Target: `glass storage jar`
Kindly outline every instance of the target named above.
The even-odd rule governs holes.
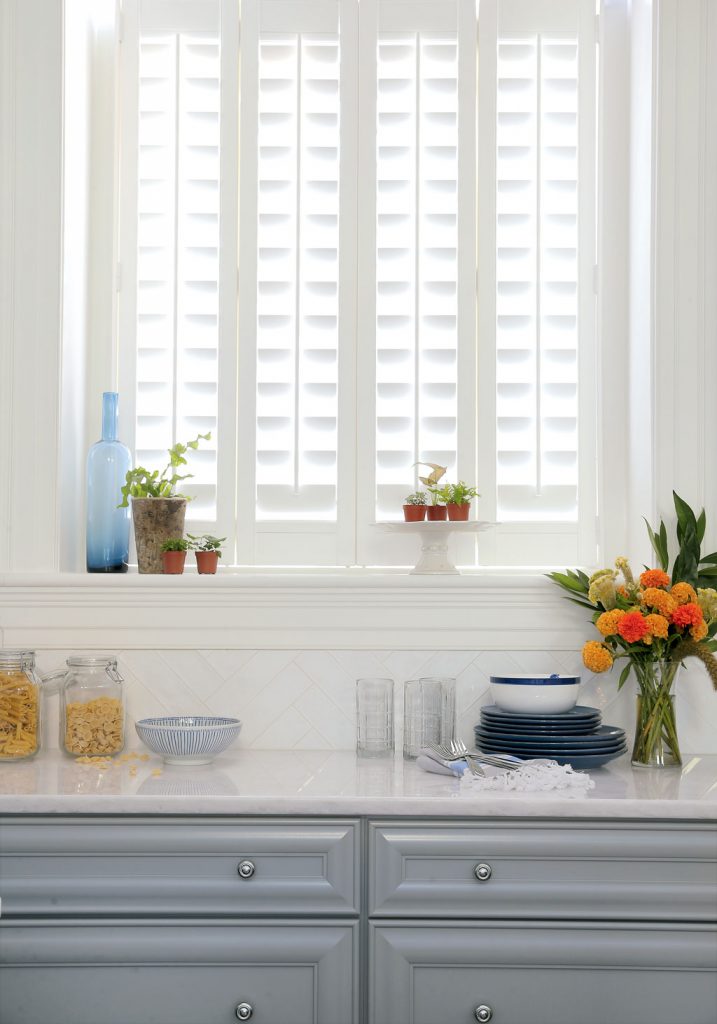
[[[0,761],[13,761],[33,757],[39,749],[41,740],[40,732],[41,714],[40,691],[40,679],[35,670],[35,655],[34,651],[0,650]]]
[[[91,757],[106,757],[121,753],[125,743],[125,701],[123,679],[117,668],[117,659],[113,656],[72,655],[66,661],[67,668],[60,692],[60,748],[70,756]]]

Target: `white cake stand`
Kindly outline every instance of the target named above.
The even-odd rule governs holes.
[[[417,522],[383,521],[375,524],[378,528],[387,532],[408,533],[417,533],[421,540],[421,551],[419,559],[410,574],[461,574],[449,556],[448,547],[449,539],[453,533],[476,533],[489,529],[493,523],[472,520],[464,521],[425,521]]]

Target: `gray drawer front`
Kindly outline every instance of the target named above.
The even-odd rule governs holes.
[[[649,924],[644,930],[633,928],[560,926],[553,928],[524,924],[483,926],[465,922],[462,926],[442,927],[435,925],[372,925],[372,972],[370,1024],[475,1024],[474,1010],[480,1006],[490,1007],[494,1024],[714,1024],[717,1005],[717,932],[704,926],[663,928]]]
[[[424,825],[380,824],[371,825],[369,904],[373,916],[439,918],[516,918],[714,921],[717,915],[717,826],[681,823],[675,827],[612,822],[606,824],[572,821],[564,825],[527,822],[518,824],[482,823],[478,825],[431,822]],[[488,880],[479,881],[473,870],[482,863],[490,869]]]
[[[310,916],[345,915],[359,912],[357,857],[359,830],[356,822],[334,821],[228,823],[217,819],[156,823],[128,818],[123,821],[112,820],[16,823],[7,819],[0,824],[0,873],[3,901],[3,917],[70,915],[134,916],[201,915],[236,916],[278,914]],[[251,877],[241,878],[237,866],[247,860],[255,867]]]
[[[236,1007],[241,1001],[253,1006],[252,1024],[353,1024],[357,1020],[356,987],[351,983],[356,971],[357,925],[296,926],[286,922],[273,925],[219,926],[190,924],[165,927],[113,923],[112,927],[62,925],[55,921],[36,927],[7,924],[0,930],[2,949],[0,973],[0,1021],[7,1024],[237,1024]]]

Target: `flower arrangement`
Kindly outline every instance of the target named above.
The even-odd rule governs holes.
[[[614,569],[603,568],[589,576],[578,570],[548,573],[550,579],[569,593],[570,600],[592,611],[592,620],[602,639],[587,641],[582,649],[584,665],[594,673],[608,672],[619,659],[627,659],[618,679],[619,690],[633,671],[638,684],[638,719],[632,763],[655,765],[680,762],[672,692],[678,666],[690,655],[702,660],[717,691],[717,638],[717,591],[711,585],[717,576],[717,552],[703,557],[700,551],[706,525],[704,509],[697,518],[689,505],[674,492],[679,550],[670,575],[667,532],[663,521],[655,532],[646,521],[648,532],[659,566],[645,569],[636,580],[626,557],[617,558]]]

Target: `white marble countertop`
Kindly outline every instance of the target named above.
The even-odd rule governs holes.
[[[153,755],[146,760],[125,755],[103,771],[94,764],[80,764],[56,752],[44,752],[31,761],[0,764],[0,813],[117,815],[122,814],[284,815],[487,817],[633,818],[688,820],[717,820],[717,755],[686,757],[682,769],[632,770],[628,755],[589,773],[596,786],[586,795],[575,796],[568,793],[465,792],[457,780],[424,772],[403,759],[357,760],[353,752],[237,750],[217,758],[212,765],[192,768],[167,766]]]

